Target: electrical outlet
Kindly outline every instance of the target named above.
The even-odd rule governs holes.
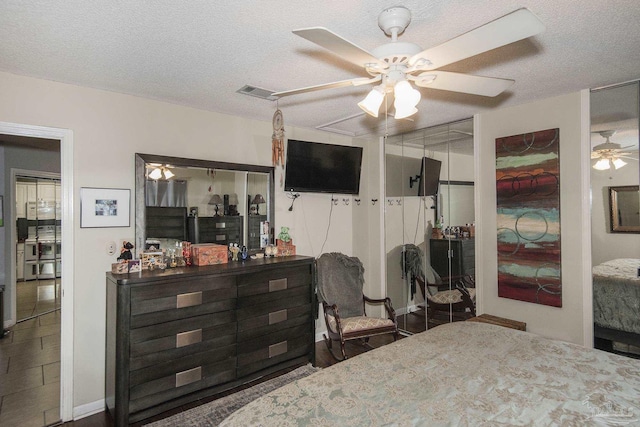
[[[116,252],[116,243],[113,241],[109,241],[108,243],[107,241],[106,248],[107,254],[111,256],[115,254]]]

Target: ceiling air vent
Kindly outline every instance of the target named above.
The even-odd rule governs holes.
[[[256,87],[254,86],[246,85],[236,91],[238,93],[272,101],[278,99],[277,97],[273,97],[272,94],[275,92],[265,89]]]

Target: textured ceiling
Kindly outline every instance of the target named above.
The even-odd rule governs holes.
[[[390,39],[377,27],[378,12],[397,3],[384,0],[349,0],[314,2],[303,0],[240,1],[201,1],[136,0],[108,2],[92,0],[1,0],[0,5],[0,70],[7,72],[136,95],[192,107],[261,120],[270,121],[276,106],[274,102],[235,93],[245,84],[276,91],[365,76],[364,71],[290,32],[294,29],[322,25],[369,51]],[[530,1],[492,0],[406,0],[400,3],[411,10],[414,18],[400,40],[416,43],[423,48],[434,46],[521,7],[528,7],[546,26],[546,31],[536,36],[448,66],[442,70],[513,79],[517,82],[507,91],[494,99],[422,88],[422,100],[412,121],[364,117],[356,104],[367,94],[370,86],[335,89],[282,98],[279,102],[287,125],[311,128],[333,123],[325,128],[351,135],[391,135],[466,118],[483,110],[519,104],[566,93],[640,78],[640,9],[637,0]]]

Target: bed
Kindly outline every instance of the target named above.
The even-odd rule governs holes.
[[[533,334],[484,323],[456,322],[437,327],[344,361],[275,390],[240,409],[224,421],[220,426],[383,426],[428,426],[451,425],[459,426],[534,425],[637,425],[640,421],[640,361],[568,343],[546,339]]]
[[[595,335],[602,338],[640,346],[640,278],[637,271],[640,267],[640,259],[625,258],[610,260],[598,265],[593,268],[593,296]]]

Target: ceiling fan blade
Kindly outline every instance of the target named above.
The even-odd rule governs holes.
[[[465,74],[441,71],[429,71],[421,74],[415,77],[409,77],[418,86],[427,88],[451,91],[493,97],[501,93],[513,84],[515,80],[477,76]]]
[[[327,29],[323,27],[312,27],[301,29],[293,30],[293,33],[312,42],[329,50],[344,59],[356,65],[363,67],[368,64],[373,64],[378,65],[380,69],[386,69],[389,65],[385,62],[380,60],[367,51]]]
[[[523,39],[533,36],[545,30],[544,24],[531,12],[524,7],[439,45],[425,50],[413,56],[409,61],[409,65],[413,65],[421,59],[429,60],[429,64],[420,68],[426,70],[432,70]]]
[[[373,78],[357,78],[345,80],[322,84],[285,91],[275,92],[270,96],[277,98],[321,90],[352,86],[357,86],[372,83],[382,80],[380,75]]]

